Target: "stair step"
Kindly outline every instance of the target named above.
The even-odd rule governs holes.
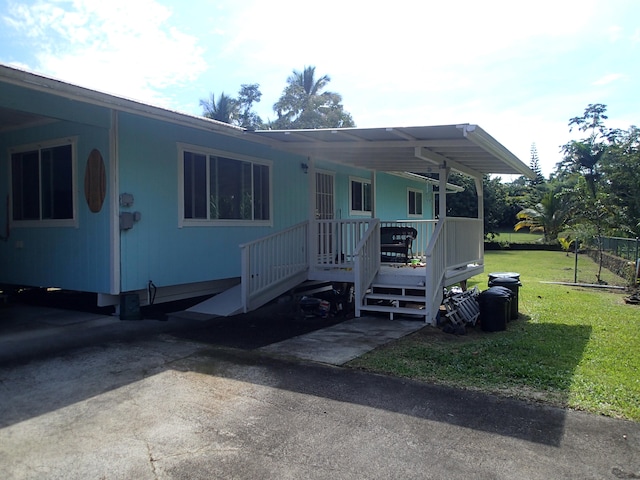
[[[427,309],[422,309],[403,307],[384,306],[378,305],[363,305],[359,308],[364,311],[368,311],[388,313],[399,314],[404,314],[424,316],[428,313]]]
[[[365,299],[378,300],[386,300],[391,301],[396,300],[405,302],[420,303],[426,303],[426,296],[415,296],[403,295],[387,294],[377,293],[369,293],[365,295]]]
[[[412,285],[392,284],[376,283],[372,283],[371,288],[385,289],[406,290],[419,290],[423,291],[427,288],[423,285]]]

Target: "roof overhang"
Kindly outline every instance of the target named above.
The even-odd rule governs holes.
[[[433,173],[443,168],[450,168],[461,173],[476,177],[486,174],[520,175],[535,178],[534,172],[513,154],[477,125],[461,124],[455,125],[384,128],[353,128],[290,130],[263,130],[248,132],[246,134],[270,141],[273,146],[283,150],[319,159],[376,171],[398,172]]]
[[[124,111],[181,125],[231,136],[241,136],[248,140],[270,145],[274,148],[302,155],[375,171],[396,172],[434,173],[443,168],[449,168],[474,177],[490,174],[523,175],[533,179],[536,175],[513,154],[478,126],[470,124],[392,128],[353,128],[302,130],[268,130],[252,131],[195,115],[186,114],[70,84],[53,78],[0,64],[0,82],[16,85],[29,89],[108,108],[117,111]],[[0,107],[0,132],[58,120],[53,118],[27,112]]]
[[[225,135],[240,136],[244,135],[245,129],[200,116],[191,115],[106,93],[71,84],[54,78],[21,69],[0,64],[0,82],[19,86],[30,90],[48,93],[55,96],[102,107],[117,111],[130,113],[207,131],[214,131]],[[0,131],[12,130],[56,121],[56,118],[0,107]]]

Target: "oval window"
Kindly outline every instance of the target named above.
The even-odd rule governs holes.
[[[97,149],[93,149],[90,154],[87,160],[84,180],[85,196],[90,211],[97,214],[102,208],[106,194],[106,174],[104,162],[100,153]]]

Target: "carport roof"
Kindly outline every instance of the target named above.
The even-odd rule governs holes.
[[[260,130],[246,133],[269,140],[277,148],[315,158],[379,171],[428,173],[436,172],[442,165],[475,177],[485,174],[498,174],[521,175],[534,178],[534,173],[519,159],[480,127],[472,124],[383,128],[347,128],[292,130]]]

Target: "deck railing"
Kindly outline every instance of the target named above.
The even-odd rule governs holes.
[[[331,265],[341,268],[353,266],[354,256],[356,247],[373,222],[378,220],[368,219],[344,219],[340,220],[316,220],[317,238],[316,262],[314,266],[319,267],[324,267]]]
[[[446,265],[447,247],[445,222],[441,222],[437,226],[425,256],[426,266],[425,293],[427,297],[427,307],[430,311],[428,316],[427,321],[435,325],[435,320],[443,296],[442,285],[446,271]]]
[[[381,227],[412,227],[416,229],[417,235],[412,246],[412,252],[414,256],[422,258],[425,257],[428,246],[436,227],[438,220],[398,220],[394,221],[381,221]]]
[[[306,221],[271,235],[241,245],[242,271],[241,275],[242,293],[242,304],[245,312],[250,311],[305,280],[309,265],[308,245],[309,241],[309,222]]]
[[[427,298],[430,299],[429,305],[431,310],[429,318],[433,324],[442,300],[445,277],[449,271],[483,261],[483,219],[448,217],[437,225],[426,253],[426,282],[425,280]]]
[[[254,309],[309,278],[309,269],[313,267],[330,273],[323,278],[332,280],[331,270],[340,271],[342,281],[347,276],[353,278],[356,301],[356,305],[360,305],[366,291],[380,269],[380,226],[410,226],[416,228],[418,234],[412,252],[426,261],[425,277],[424,281],[430,314],[429,318],[433,323],[442,298],[442,288],[448,271],[465,267],[470,264],[483,262],[483,223],[481,219],[458,218],[449,217],[440,222],[432,221],[413,221],[381,222],[377,219],[341,220],[319,220],[311,230],[309,222],[304,222],[266,237],[241,245],[242,263],[242,304],[245,312]]]
[[[357,318],[360,316],[360,309],[367,289],[373,281],[380,268],[380,222],[376,220],[365,233],[363,237],[355,248],[354,277],[355,314]]]
[[[483,219],[467,218],[447,217],[445,224],[445,237],[447,242],[446,263],[446,269],[452,269],[466,266],[472,263],[480,262],[483,258]]]

